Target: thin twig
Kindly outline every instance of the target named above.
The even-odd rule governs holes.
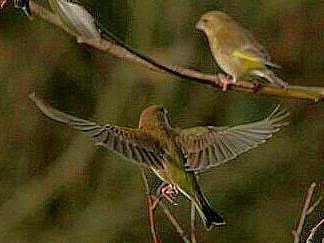
[[[193,243],[197,243],[196,231],[195,222],[196,210],[194,202],[192,200],[191,205],[191,211],[190,228],[191,242]]]
[[[158,205],[162,210],[169,220],[173,225],[175,227],[178,234],[182,239],[185,243],[190,243],[190,241],[187,237],[183,229],[178,221],[172,214],[168,208],[168,207],[164,205],[162,201],[159,201]],[[151,195],[151,196],[155,201],[157,198],[155,196]]]
[[[313,206],[310,205],[311,201],[316,185],[316,184],[314,181],[310,186],[308,190],[307,197],[306,197],[302,212],[300,218],[299,223],[297,229],[292,231],[292,233],[294,236],[294,243],[299,243],[301,234],[305,221],[307,214],[308,216],[307,212],[309,212],[311,208],[313,212],[314,208],[319,204],[318,199]]]
[[[306,243],[311,243],[317,230],[319,229],[322,224],[324,224],[324,217],[316,226],[312,228],[311,232],[308,237],[306,241]]]
[[[148,205],[148,209],[150,225],[151,234],[153,239],[154,243],[160,243],[161,241],[156,229],[154,213],[153,202],[153,200],[151,196],[150,188],[148,184],[144,169],[141,166],[140,169],[142,179],[145,189],[146,196]]]
[[[306,215],[307,215],[311,214],[320,203],[323,198],[321,195],[318,200],[310,207],[309,208],[306,213]]]
[[[152,210],[155,210],[161,200],[161,197],[157,197],[154,201],[152,205]]]
[[[145,189],[148,203],[149,211],[149,215],[151,227],[151,232],[154,242],[160,242],[160,239],[157,233],[155,223],[154,216],[154,212],[157,204],[163,211],[169,220],[174,226],[176,230],[180,237],[182,237],[183,241],[186,243],[190,243],[184,232],[184,231],[176,219],[171,213],[169,210],[163,203],[159,198],[151,194],[151,191],[144,170],[141,166],[140,169],[142,179]]]
[[[102,38],[101,41],[81,38],[70,32],[62,22],[59,17],[32,1],[30,1],[30,7],[33,15],[53,24],[79,39],[84,43],[108,54],[140,65],[148,69],[161,72],[167,72],[176,76],[196,81],[200,83],[212,86],[217,88],[221,88],[218,75],[206,74],[195,70],[172,65],[163,64],[157,61],[150,62],[134,54],[122,47]],[[301,99],[306,99],[316,101],[324,100],[324,87],[315,87],[297,86],[291,85],[286,88],[277,87],[270,84],[261,84],[255,85],[250,82],[246,82],[242,81],[235,84],[229,88],[233,90],[259,94],[262,95],[270,95],[282,97]]]

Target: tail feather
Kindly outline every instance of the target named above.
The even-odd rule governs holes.
[[[223,218],[223,217],[213,210],[201,192],[199,191],[196,196],[197,203],[198,205],[196,206],[198,211],[204,222],[206,229],[209,230],[215,225],[218,226],[226,224]]]
[[[270,70],[266,69],[262,70],[253,70],[252,73],[253,74],[260,77],[267,79],[270,82],[276,85],[282,86],[283,87],[287,87],[288,85],[289,84],[285,82],[277,76],[276,75],[275,73]]]

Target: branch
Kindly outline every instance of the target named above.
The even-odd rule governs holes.
[[[306,243],[311,243],[317,230],[319,229],[322,224],[324,224],[324,217],[311,231],[311,232],[308,237],[306,241]]]
[[[169,220],[173,225],[175,227],[178,234],[182,239],[185,243],[190,243],[190,241],[185,234],[184,230],[183,230],[178,221],[172,214],[168,208],[160,201],[159,200],[158,206],[162,209],[164,213],[167,217]],[[157,198],[155,196],[151,195],[152,198],[156,200]]]
[[[151,233],[154,243],[160,243],[161,241],[156,229],[154,213],[155,207],[153,207],[153,199],[152,199],[150,190],[145,173],[143,168],[140,165],[140,170],[142,178],[143,183],[145,188],[145,191],[147,199],[148,206],[149,216],[150,225]]]
[[[323,198],[321,195],[318,200],[310,207],[308,209],[306,213],[306,215],[308,215],[312,213],[319,204]]]
[[[190,242],[186,236],[184,231],[176,219],[172,214],[168,208],[162,203],[160,199],[153,195],[152,195],[144,170],[141,166],[140,169],[143,183],[145,188],[148,204],[149,215],[151,228],[151,232],[154,242],[160,242],[160,239],[157,233],[155,223],[154,216],[154,212],[157,204],[163,211],[166,216],[176,229],[178,235],[182,238],[185,243],[190,243]]]
[[[309,188],[308,191],[303,208],[299,222],[297,229],[292,231],[292,233],[294,236],[294,243],[299,243],[301,234],[304,224],[307,215],[308,215],[312,212],[313,212],[315,208],[319,203],[321,199],[321,196],[319,200],[318,200],[312,205],[310,205],[315,188],[316,187],[316,183],[314,181]]]
[[[190,224],[191,242],[193,243],[197,243],[197,238],[196,234],[197,230],[196,232],[195,222],[196,210],[194,202],[192,200],[191,205],[191,217]]]
[[[59,17],[32,1],[30,1],[30,7],[33,15],[53,24],[77,38],[78,42],[84,43],[96,49],[118,58],[124,59],[142,66],[150,70],[173,74],[179,77],[191,80],[217,88],[222,88],[219,77],[219,75],[206,74],[198,71],[174,65],[163,64],[150,58],[143,59],[143,55],[137,55],[122,47],[104,39],[97,40],[87,39],[77,36],[69,31],[59,18]],[[258,84],[256,85],[250,82],[245,82],[243,81],[229,87],[233,90],[263,95],[269,95],[289,98],[304,99],[315,101],[315,102],[324,100],[324,87],[311,87],[290,85],[286,88],[277,87],[270,84]]]

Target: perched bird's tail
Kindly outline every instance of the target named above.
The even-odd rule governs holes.
[[[275,73],[270,70],[266,69],[261,69],[263,70],[253,70],[252,73],[253,74],[255,75],[266,79],[272,83],[279,86],[286,87],[288,86],[288,83],[285,82],[277,76],[276,75]]]
[[[206,229],[209,230],[215,225],[217,226],[224,225],[225,223],[224,219],[218,213],[213,210],[200,190],[199,189],[196,193],[195,198],[195,202],[197,210],[199,213],[204,222]]]

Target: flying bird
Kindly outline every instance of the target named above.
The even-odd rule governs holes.
[[[66,124],[92,137],[96,145],[104,147],[122,156],[126,159],[151,169],[166,185],[162,188],[162,192],[165,197],[172,197],[179,191],[187,198],[193,202],[207,229],[211,229],[213,225],[221,225],[225,224],[223,217],[211,208],[197,181],[197,173],[219,165],[231,160],[243,153],[263,143],[275,133],[279,131],[282,126],[287,125],[288,113],[278,107],[266,118],[255,122],[237,126],[216,127],[212,126],[205,126],[183,129],[171,127],[167,115],[167,111],[162,105],[150,105],[142,113],[139,120],[139,128],[124,127],[111,124],[102,125],[66,114],[49,106],[41,99],[31,93],[30,98],[45,115],[58,122]]]

